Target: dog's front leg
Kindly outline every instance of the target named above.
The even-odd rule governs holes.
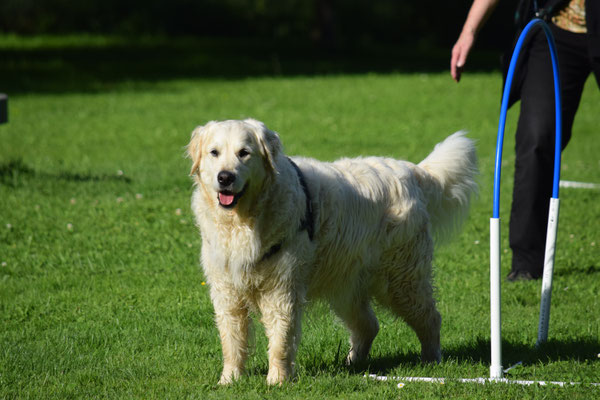
[[[259,305],[262,316],[261,320],[265,327],[265,331],[269,342],[268,348],[269,370],[267,377],[267,383],[272,385],[284,382],[292,377],[295,357],[298,344],[300,339],[301,305],[299,300],[289,287],[278,287],[262,296]]]
[[[232,291],[224,290],[221,288],[218,290],[211,290],[211,295],[215,311],[215,317],[221,340],[224,364],[219,384],[227,384],[240,377],[243,372],[248,352],[248,332],[250,320],[247,305]]]

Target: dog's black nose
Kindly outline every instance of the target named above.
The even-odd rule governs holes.
[[[218,181],[221,186],[225,187],[230,185],[234,182],[236,178],[235,174],[232,173],[228,171],[222,171],[218,173],[217,178]]]

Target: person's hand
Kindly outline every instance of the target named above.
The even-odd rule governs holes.
[[[477,34],[491,14],[496,6],[499,0],[474,0],[470,9],[461,33],[457,41],[452,50],[450,71],[453,79],[457,82],[459,82],[469,53],[475,41]]]
[[[451,61],[450,70],[452,78],[457,82],[461,81],[460,80],[462,71],[466,62],[467,58],[475,40],[475,33],[467,31],[463,31],[459,37],[457,41],[452,50],[451,57]]]

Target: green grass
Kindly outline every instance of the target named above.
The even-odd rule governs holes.
[[[117,69],[104,76],[100,66],[90,72],[83,68],[99,60],[84,59],[65,71],[52,55],[45,64],[26,52],[45,45],[12,37],[0,43],[10,57],[0,60],[0,72],[9,78],[10,122],[0,128],[0,398],[357,398],[595,398],[600,390],[585,384],[600,381],[600,288],[599,191],[563,189],[549,343],[536,350],[540,282],[503,284],[503,339],[505,368],[521,360],[525,364],[511,371],[509,378],[584,382],[578,386],[565,388],[530,386],[410,383],[398,390],[395,383],[370,381],[362,376],[366,372],[391,375],[471,378],[489,375],[489,219],[491,212],[493,162],[501,87],[499,72],[470,73],[456,86],[447,72],[365,73],[327,75],[293,74],[275,78],[261,75],[239,78],[181,74],[175,59],[160,63],[175,68],[174,79],[165,70],[120,79]],[[189,209],[190,190],[189,161],[182,156],[192,128],[211,119],[258,117],[280,133],[287,152],[331,160],[339,157],[374,154],[420,161],[438,141],[458,129],[468,129],[478,141],[482,191],[460,236],[436,252],[436,292],[443,320],[442,341],[444,352],[442,364],[422,366],[418,361],[419,347],[415,334],[404,324],[378,308],[381,329],[365,369],[349,370],[341,363],[348,348],[346,333],[323,304],[312,304],[305,314],[295,382],[279,387],[266,386],[266,338],[258,322],[247,376],[229,388],[216,386],[221,366],[221,353],[210,302],[199,264],[200,240]],[[587,82],[572,141],[563,156],[563,179],[600,182],[597,106],[600,98],[595,82]],[[510,112],[504,154],[502,208],[503,247],[508,250],[507,227],[512,186],[514,129],[517,109]],[[63,50],[73,47],[71,40],[50,42],[48,48]],[[509,251],[502,259],[503,275],[509,272]],[[113,54],[100,38],[91,44]],[[136,60],[126,59],[131,74]]]

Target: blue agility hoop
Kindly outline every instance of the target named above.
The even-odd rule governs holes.
[[[526,25],[519,37],[512,55],[507,75],[502,99],[498,129],[495,164],[494,189],[493,218],[499,218],[499,205],[502,152],[506,119],[511,88],[514,74],[519,55],[524,42],[529,32],[534,26],[539,25],[544,29],[550,49],[554,80],[555,106],[555,124],[556,134],[555,143],[554,176],[552,198],[558,198],[560,175],[562,128],[561,95],[558,61],[555,42],[549,26],[542,19],[534,19]]]
[[[500,186],[502,155],[506,117],[513,78],[520,52],[526,38],[533,27],[539,25],[543,28],[549,45],[554,77],[555,105],[555,148],[553,190],[550,202],[545,254],[537,346],[547,340],[555,249],[559,204],[558,194],[559,190],[562,136],[561,92],[560,85],[558,61],[555,42],[549,26],[542,20],[536,18],[526,25],[519,37],[512,55],[503,92],[498,130],[495,165],[493,216],[490,220],[490,298],[491,352],[490,379],[502,379],[503,373],[501,351],[501,320],[500,261],[500,222],[499,218],[500,198]]]

